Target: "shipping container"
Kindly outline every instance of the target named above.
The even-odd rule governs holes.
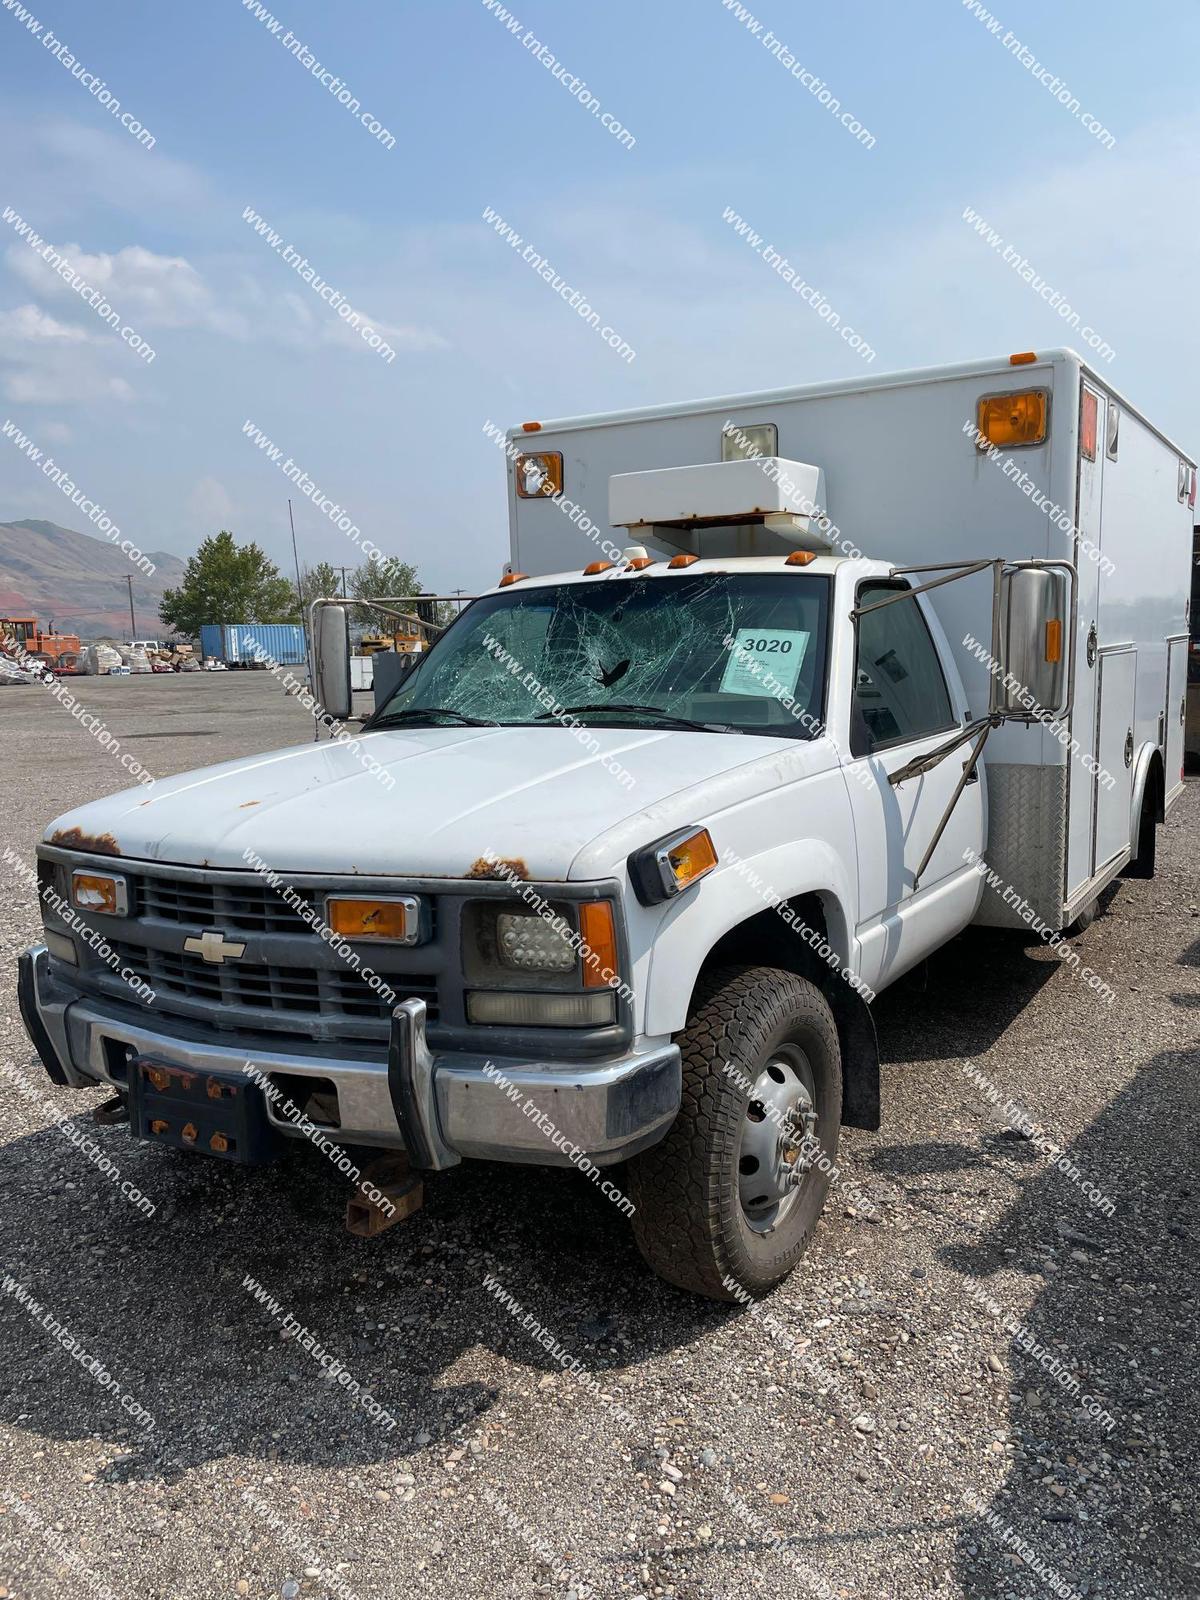
[[[304,633],[301,625],[285,623],[276,624],[250,623],[248,624],[202,625],[200,632],[201,655],[221,661],[231,667],[262,667],[303,665],[306,659]]]

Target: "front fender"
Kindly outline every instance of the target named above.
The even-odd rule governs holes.
[[[850,878],[844,858],[825,841],[814,839],[790,841],[752,855],[742,855],[717,822],[711,828],[719,857],[719,868],[671,904],[651,940],[647,974],[644,1029],[648,1036],[674,1034],[686,1024],[689,1002],[699,974],[710,952],[724,935],[764,910],[807,893],[820,897],[825,915],[827,941],[843,966],[856,973],[860,951],[853,933],[857,886]]]

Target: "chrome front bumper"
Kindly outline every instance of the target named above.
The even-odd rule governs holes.
[[[387,1057],[362,1049],[346,1055],[325,1054],[338,1047],[322,1044],[303,1054],[277,1048],[275,1040],[241,1047],[193,1024],[80,993],[51,971],[47,947],[35,943],[19,956],[19,1000],[25,1026],[52,1080],[77,1088],[108,1084],[124,1092],[126,1064],[140,1054],[196,1070],[240,1071],[249,1061],[262,1073],[332,1080],[338,1094],[339,1125],[315,1124],[345,1143],[406,1149],[414,1166],[435,1170],[456,1164],[462,1157],[565,1166],[581,1153],[601,1167],[623,1160],[661,1139],[677,1113],[682,1093],[679,1048],[671,1042],[631,1051],[612,1061],[574,1063],[456,1052],[432,1053],[425,1038],[425,1002],[408,999],[396,1007]],[[269,1119],[285,1134],[302,1137],[293,1122],[269,1104]]]

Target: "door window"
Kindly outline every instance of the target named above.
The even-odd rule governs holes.
[[[949,730],[957,726],[938,653],[916,598],[888,605],[858,618],[855,697],[860,737],[854,741],[857,755]],[[910,587],[906,584],[880,581],[862,584],[857,604],[864,607]],[[870,738],[866,749],[858,749],[863,723]]]

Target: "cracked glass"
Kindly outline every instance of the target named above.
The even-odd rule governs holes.
[[[830,580],[804,572],[683,574],[648,577],[623,573],[616,578],[554,586],[521,585],[472,603],[371,721],[374,727],[400,718],[409,725],[478,721],[506,725],[552,725],[567,714],[593,725],[669,726],[672,720],[712,731],[804,738],[819,733],[824,701]]]

